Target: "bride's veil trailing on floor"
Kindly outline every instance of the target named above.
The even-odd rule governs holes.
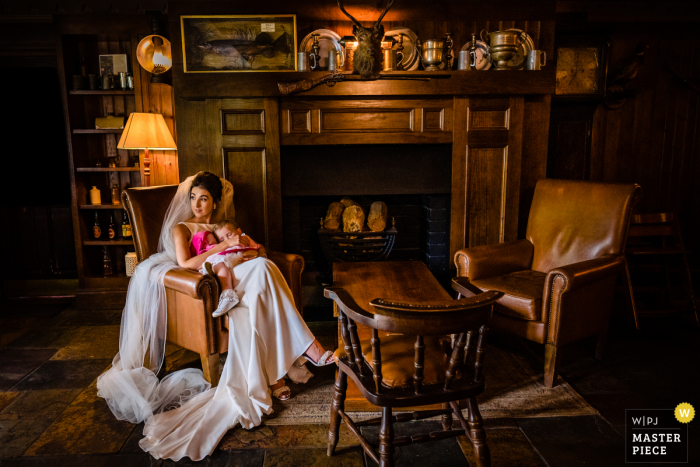
[[[156,376],[163,364],[167,329],[167,310],[164,277],[169,270],[178,268],[172,231],[175,225],[193,217],[189,196],[190,187],[195,176],[191,176],[181,183],[166,213],[161,232],[158,252],[138,265],[129,285],[126,302],[122,317],[119,352],[114,358],[112,365],[97,381],[98,396],[103,397],[116,417],[134,423],[139,423],[166,409],[178,406],[198,394],[210,388],[210,384],[204,379],[202,371],[197,369],[186,369],[169,374],[160,382]],[[234,217],[233,198],[233,185],[222,178],[223,190],[222,198],[213,214],[211,222],[215,223],[221,220]]]

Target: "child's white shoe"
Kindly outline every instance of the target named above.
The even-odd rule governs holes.
[[[226,289],[221,293],[220,298],[219,304],[216,310],[211,314],[215,318],[227,313],[231,309],[236,306],[239,302],[239,298],[233,289]]]

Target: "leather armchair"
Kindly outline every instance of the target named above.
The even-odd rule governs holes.
[[[598,335],[597,358],[602,356],[617,275],[625,269],[624,249],[631,210],[642,193],[637,184],[611,184],[547,179],[538,181],[528,220],[526,239],[494,245],[481,246],[459,250],[454,259],[459,277],[454,280],[456,290],[467,296],[491,289],[505,294],[495,303],[491,326],[545,345],[545,386],[552,388],[556,383],[560,353],[558,349],[565,345],[593,335]]]
[[[228,331],[225,316],[214,318],[210,315],[218,304],[220,290],[217,278],[187,269],[175,269],[168,272],[164,278],[167,303],[167,341],[176,345],[198,353],[201,360],[205,378],[215,387],[218,383],[219,354],[228,350]],[[156,253],[163,221],[168,207],[177,190],[177,185],[167,185],[154,187],[130,188],[123,191],[121,198],[131,220],[136,254],[139,262]],[[268,258],[277,265],[291,289],[297,309],[303,315],[301,288],[301,276],[304,266],[304,259],[298,255],[275,252],[268,252]]]

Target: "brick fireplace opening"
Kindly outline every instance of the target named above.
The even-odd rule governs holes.
[[[301,255],[305,260],[304,284],[314,289],[317,275],[329,267],[321,251],[318,230],[329,204],[347,196],[358,202],[367,214],[372,201],[384,201],[388,208],[388,228],[393,217],[397,231],[396,242],[387,260],[410,260],[423,261],[436,276],[444,275],[449,269],[449,245],[452,144],[395,144],[387,145],[371,144],[367,145],[335,145],[281,146],[282,202],[284,251]],[[305,297],[305,309],[312,313],[316,297]]]

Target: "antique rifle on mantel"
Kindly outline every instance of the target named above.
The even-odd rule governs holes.
[[[304,79],[292,82],[278,82],[278,87],[281,95],[285,96],[301,92],[307,91],[323,83],[332,86],[341,81],[366,81],[387,80],[407,80],[428,81],[435,78],[439,78],[443,79],[451,77],[451,74],[444,74],[429,76],[425,76],[425,74],[404,74],[399,76],[393,75],[381,75],[367,79],[355,74],[332,73],[317,79]]]

